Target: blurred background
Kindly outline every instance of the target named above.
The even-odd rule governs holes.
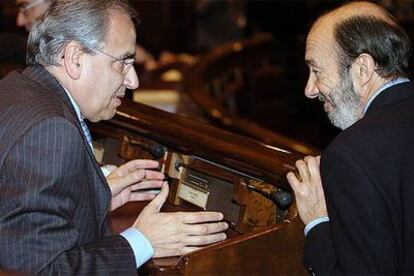
[[[279,72],[278,78],[262,79],[253,91],[266,91],[266,96],[250,101],[251,97],[236,101],[236,112],[238,116],[251,120],[269,129],[322,149],[332,140],[339,131],[331,126],[319,102],[306,99],[303,94],[308,74],[308,69],[303,61],[304,55],[306,34],[314,20],[323,12],[339,5],[346,1],[336,0],[317,1],[313,0],[279,1],[237,0],[201,0],[187,1],[149,0],[147,1],[130,1],[136,8],[140,15],[141,21],[137,28],[139,45],[146,50],[153,62],[151,66],[137,65],[142,88],[146,88],[146,75],[166,65],[181,60],[189,66],[201,60],[203,56],[223,45],[239,41],[248,40],[259,34],[266,33],[272,37],[270,60],[277,64]],[[16,25],[17,6],[14,0],[1,0],[0,5],[0,32],[17,34],[23,37],[27,36],[25,29]],[[374,2],[379,3],[385,7],[396,17],[409,33],[413,33],[413,1],[407,0],[398,1],[383,0]],[[16,63],[24,63],[24,58],[15,57]],[[6,43],[7,35],[1,43]],[[184,74],[189,71],[179,71]],[[3,61],[7,64],[11,61]]]

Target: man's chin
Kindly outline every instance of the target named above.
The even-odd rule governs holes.
[[[338,114],[336,114],[328,113],[328,117],[331,123],[336,127],[342,130],[343,130],[349,127],[354,124],[354,123],[358,120],[354,118],[349,116],[345,116],[342,114],[343,115],[342,117]]]
[[[100,114],[100,116],[91,120],[88,121],[93,122],[95,123],[103,120],[106,121],[104,120],[109,120],[111,119],[115,116],[116,112],[116,108],[113,109],[102,114]]]

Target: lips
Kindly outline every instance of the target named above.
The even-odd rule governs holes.
[[[329,112],[331,108],[331,106],[329,102],[327,101],[325,101],[323,107],[324,105],[324,108],[325,112]]]
[[[126,95],[124,94],[119,94],[121,95],[116,95],[112,98],[112,102],[114,103],[116,107],[120,106],[122,103],[122,98]]]

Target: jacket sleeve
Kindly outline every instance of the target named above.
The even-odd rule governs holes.
[[[330,222],[326,224],[311,230],[310,235],[307,239],[307,247],[308,265],[313,267],[315,274],[363,274],[367,275],[376,274],[397,274],[397,264],[398,252],[390,216],[390,207],[382,191],[378,186],[379,181],[371,170],[366,162],[362,162],[360,156],[353,151],[353,147],[343,147],[341,148],[331,148],[322,156],[321,165],[321,171]],[[318,262],[317,254],[323,254],[329,257],[325,263]],[[308,249],[313,247],[313,253]],[[315,253],[320,249],[322,253]],[[312,254],[316,255],[308,257]]]
[[[329,222],[322,222],[310,230],[307,235],[305,239],[304,256],[304,266],[308,271],[317,275],[331,275],[340,274],[339,267],[337,266],[337,262],[336,253],[333,246],[331,233],[330,230]]]
[[[124,238],[118,235],[102,237],[98,221],[94,195],[99,192],[91,181],[88,162],[80,132],[74,125],[62,118],[55,117],[40,122],[29,129],[23,136],[19,137],[3,163],[0,175],[0,199],[1,203],[0,212],[0,266],[10,270],[34,273],[60,274],[64,273],[79,274],[117,273],[130,274],[136,273],[135,261],[132,249]]]

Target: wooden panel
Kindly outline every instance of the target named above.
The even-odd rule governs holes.
[[[126,101],[118,111],[114,119],[93,125],[91,129],[101,141],[109,138],[117,140],[120,148],[117,152],[120,158],[125,160],[142,157],[143,152],[149,153],[154,145],[162,147],[166,150],[164,156],[158,159],[163,165],[163,170],[170,180],[170,196],[162,211],[191,211],[204,209],[222,211],[231,226],[227,232],[227,240],[206,247],[198,251],[177,257],[152,259],[140,269],[143,274],[160,275],[215,275],[219,274],[234,275],[270,274],[277,275],[305,275],[306,271],[302,268],[303,225],[298,216],[294,198],[287,209],[281,208],[271,197],[265,196],[267,192],[290,192],[290,187],[285,178],[286,172],[294,170],[294,161],[303,155],[281,148],[266,147],[262,142],[219,129],[198,121],[165,112],[146,106]],[[146,203],[131,203],[110,214],[109,223],[114,232],[119,232],[130,226]],[[207,204],[197,206],[199,201],[187,200],[177,191],[184,186],[200,188],[196,192],[207,195]],[[191,172],[201,179],[200,186],[196,183],[189,181],[187,172]]]

